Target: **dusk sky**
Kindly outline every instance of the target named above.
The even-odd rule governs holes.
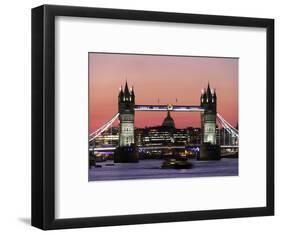
[[[125,85],[125,81],[127,80],[129,87],[134,86],[136,104],[151,104],[200,105],[200,100],[201,90],[207,86],[209,80],[210,87],[216,89],[217,97],[217,112],[221,114],[231,125],[236,126],[238,122],[238,58],[191,57],[185,56],[161,56],[141,55],[123,54],[89,53],[89,60],[89,132],[92,132],[109,120],[118,112],[118,98],[119,88]],[[135,114],[135,126],[140,127],[161,125],[166,116],[166,112],[143,112],[137,111]],[[176,128],[183,128],[191,126],[196,127],[200,127],[200,113],[186,113],[172,112],[171,115],[174,119]],[[117,120],[114,126],[117,126]]]

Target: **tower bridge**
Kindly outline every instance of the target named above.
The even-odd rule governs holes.
[[[229,124],[221,115],[217,113],[217,99],[216,92],[213,88],[212,91],[208,82],[207,88],[202,90],[200,100],[200,105],[155,105],[151,104],[149,105],[135,104],[135,95],[133,86],[129,91],[128,85],[126,80],[125,88],[121,88],[118,97],[118,113],[113,116],[114,117],[90,135],[89,141],[92,141],[104,131],[112,125],[115,120],[119,119],[119,145],[115,150],[114,162],[137,162],[138,158],[135,143],[135,137],[134,133],[135,129],[135,111],[152,111],[195,112],[199,112],[201,117],[201,133],[200,156],[200,160],[220,160],[220,147],[216,142],[216,120],[226,129],[227,133],[235,138],[239,137],[238,130]]]

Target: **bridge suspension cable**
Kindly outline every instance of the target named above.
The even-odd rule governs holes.
[[[119,114],[118,112],[117,114],[116,114],[107,122],[102,126],[92,133],[90,135],[89,141],[91,141],[98,137],[100,135],[110,127],[115,121],[118,118]]]
[[[226,130],[228,134],[232,134],[232,132],[228,129],[230,128],[225,128],[225,126],[223,122],[218,118],[217,119],[218,121],[222,127]]]
[[[232,129],[236,132],[238,133],[238,130],[235,128],[229,123],[219,114],[216,115],[221,119]]]
[[[95,131],[90,134],[90,137],[94,136],[94,134],[95,136],[97,132],[98,134],[101,130],[105,129],[104,128],[108,123],[109,122],[113,119],[114,119],[115,115],[114,114],[113,118],[100,127]]]
[[[239,138],[239,131],[235,128],[229,123],[218,113],[217,114],[217,118],[220,123],[225,130],[230,134],[234,135],[234,136]]]

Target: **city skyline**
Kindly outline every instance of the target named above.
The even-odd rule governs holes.
[[[206,88],[209,81],[211,88],[216,89],[218,100],[218,113],[220,113],[235,127],[238,123],[238,58],[191,57],[187,56],[170,56],[122,54],[90,53],[89,58],[89,132],[95,131],[99,127],[109,120],[114,114],[118,112],[118,95],[120,86],[124,86],[127,79],[129,87],[133,86],[136,98],[136,104],[144,104],[200,105],[200,101],[201,89]],[[135,124],[136,128],[142,128],[152,126],[160,126],[167,112],[136,112],[135,117]],[[186,113],[172,112],[171,114],[175,122],[176,128],[196,127],[200,127],[200,113]]]

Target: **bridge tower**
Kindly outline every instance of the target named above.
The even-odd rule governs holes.
[[[133,87],[129,92],[127,81],[126,82],[125,87],[123,92],[122,86],[118,97],[119,118],[120,122],[119,131],[119,145],[120,147],[127,146],[134,144],[134,113],[135,97]]]
[[[202,113],[201,114],[201,139],[200,156],[200,160],[216,160],[220,159],[220,146],[216,144],[216,126],[217,104],[217,99],[216,92],[213,88],[211,91],[210,86],[208,82],[208,86],[207,89],[202,90],[200,103],[202,108],[204,108],[204,112]]]
[[[136,162],[138,161],[134,138],[134,117],[135,113],[134,109],[135,105],[135,96],[133,86],[129,92],[127,80],[125,86],[124,91],[122,87],[121,88],[118,96],[118,100],[119,120],[120,121],[119,128],[119,146],[116,150],[114,156],[114,162]]]

